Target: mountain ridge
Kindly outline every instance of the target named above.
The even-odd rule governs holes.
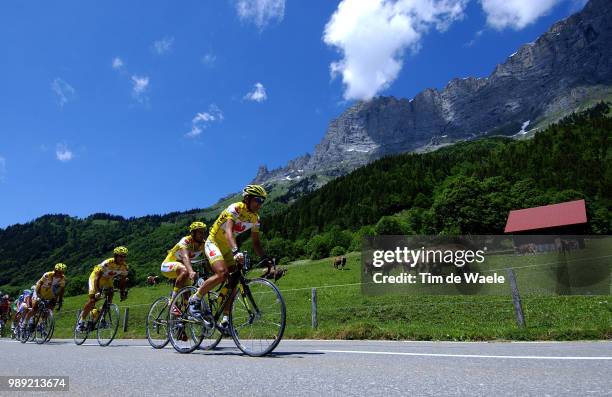
[[[504,62],[496,66],[488,77],[453,78],[440,90],[428,87],[411,99],[380,96],[368,102],[357,102],[332,121],[320,143],[315,146],[313,153],[295,158],[285,166],[270,170],[261,165],[253,183],[269,183],[286,180],[292,181],[311,174],[319,174],[336,177],[385,155],[413,151],[486,135],[521,135],[528,128],[545,126],[580,108],[585,102],[609,98],[612,94],[612,3],[608,0],[590,0],[583,10],[555,23],[532,43],[524,44]]]

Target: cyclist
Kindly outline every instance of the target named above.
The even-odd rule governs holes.
[[[22,294],[18,298],[17,309],[15,317],[15,321],[19,327],[23,329],[24,321],[27,314],[29,310],[29,303],[31,300],[32,291],[28,289],[24,289]]]
[[[229,205],[219,216],[211,228],[208,238],[205,243],[205,252],[213,271],[214,275],[207,279],[199,288],[195,294],[190,297],[189,304],[189,313],[194,317],[205,322],[207,326],[213,326],[204,319],[201,311],[202,303],[202,297],[208,293],[211,289],[227,280],[230,270],[234,270],[236,263],[242,264],[245,256],[239,251],[236,241],[236,236],[250,230],[254,248],[259,257],[266,258],[260,242],[259,235],[260,218],[258,214],[268,194],[262,185],[247,185],[242,192],[243,200]],[[229,305],[227,305],[221,324],[221,328],[227,328],[228,323]],[[204,304],[206,315],[210,314],[210,309]]]
[[[65,284],[65,278],[64,274],[67,268],[66,264],[58,263],[54,266],[54,271],[51,271],[44,273],[40,280],[37,282],[35,292],[35,299],[33,299],[33,313],[38,309],[38,301],[42,299],[50,301],[49,309],[54,309],[56,302],[58,306],[58,311],[61,310],[63,299]]]
[[[89,292],[88,290],[89,299],[83,308],[77,327],[79,331],[84,331],[86,327],[85,320],[90,312],[94,307],[96,301],[101,297],[101,288],[108,288],[111,302],[114,294],[113,287],[113,282],[115,278],[119,278],[120,297],[121,301],[125,300],[127,296],[126,286],[127,282],[128,266],[126,262],[128,251],[126,247],[120,246],[113,249],[113,258],[109,258],[95,266],[89,278]]]
[[[195,259],[204,254],[204,243],[206,226],[203,222],[195,221],[189,227],[190,235],[183,237],[168,253],[161,266],[161,272],[166,278],[175,280],[172,295],[173,299],[177,292],[189,283],[191,285],[195,277],[195,273],[191,265],[191,260]]]
[[[9,296],[7,295],[3,295],[0,291],[0,336],[1,336],[10,317],[10,305]]]

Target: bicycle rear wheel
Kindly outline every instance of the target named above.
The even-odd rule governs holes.
[[[108,346],[112,342],[115,337],[118,330],[120,319],[119,309],[117,305],[113,304],[109,304],[106,309],[100,314],[100,318],[97,322],[97,335],[98,343],[102,346]]]
[[[286,306],[281,294],[277,287],[267,280],[260,278],[247,281],[246,288],[237,294],[233,302],[230,317],[230,329],[231,335],[238,348],[249,356],[259,357],[270,353],[276,348],[282,338],[286,322]]]
[[[168,319],[170,298],[166,297],[160,297],[152,304],[148,313],[146,320],[146,333],[149,343],[153,348],[160,349],[164,347],[169,343],[168,332]]]
[[[206,334],[207,329],[202,322],[190,316],[188,310],[188,301],[190,296],[196,292],[196,288],[191,286],[181,289],[171,301],[168,319],[168,337],[170,342],[177,352],[182,353],[190,353],[197,349]]]
[[[79,310],[77,313],[75,325],[74,327],[73,338],[76,345],[82,345],[88,337],[89,329],[89,327],[90,326],[86,325],[86,327],[83,331],[79,331],[78,328],[78,324],[81,316],[82,310]],[[86,319],[86,324],[89,322]],[[90,315],[87,317],[91,317],[91,313]]]

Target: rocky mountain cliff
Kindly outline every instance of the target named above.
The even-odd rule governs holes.
[[[417,150],[422,148],[490,134],[520,135],[530,128],[552,122],[573,111],[585,102],[612,97],[612,0],[590,0],[582,11],[554,24],[551,28],[534,42],[523,46],[485,78],[452,79],[442,90],[426,89],[410,100],[391,97],[379,97],[367,102],[357,102],[331,123],[323,139],[316,147],[313,154],[299,157],[289,162],[286,167],[270,170],[262,166],[253,182],[263,183],[281,180],[295,180],[309,174],[335,176],[343,174],[384,155]]]

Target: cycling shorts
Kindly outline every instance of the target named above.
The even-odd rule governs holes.
[[[234,266],[235,262],[231,251],[227,245],[222,245],[215,242],[209,239],[207,239],[205,243],[205,253],[208,259],[211,266],[215,263],[223,260],[228,268]]]
[[[100,277],[99,281],[98,290],[95,289],[95,281],[96,273],[95,271],[90,274],[89,281],[89,289],[88,294],[90,295],[94,295],[99,292],[103,288],[113,288],[113,278],[108,278]]]
[[[176,279],[177,275],[176,271],[179,265],[180,266],[184,266],[183,263],[176,261],[169,261],[171,262],[166,262],[162,263],[161,268],[161,272],[166,278],[171,279]]]

